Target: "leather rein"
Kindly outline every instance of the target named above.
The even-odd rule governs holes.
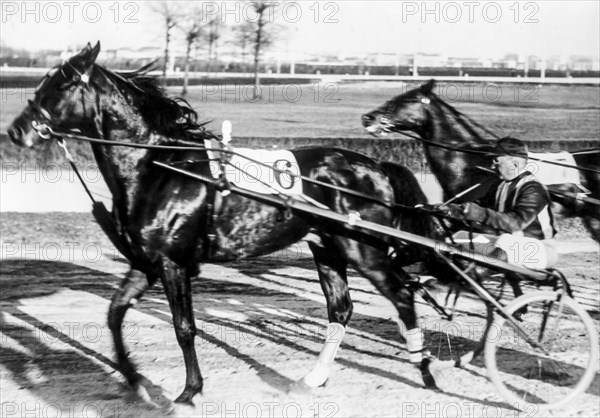
[[[252,163],[265,167],[276,172],[290,176],[303,181],[334,190],[356,197],[377,203],[389,208],[398,208],[408,210],[422,210],[422,208],[417,208],[388,201],[347,188],[327,183],[269,165],[263,162],[256,160],[230,149],[220,148],[208,148],[204,146],[199,146],[194,142],[182,140],[177,140],[175,145],[159,145],[143,144],[120,141],[115,141],[93,138],[72,133],[56,131],[46,124],[33,121],[32,126],[37,131],[39,136],[44,139],[56,139],[63,150],[67,159],[78,176],[92,202],[95,202],[77,169],[76,165],[65,144],[65,139],[69,139],[107,146],[118,146],[141,149],[164,151],[206,151],[217,152],[222,156],[227,155],[234,156],[238,156],[247,160]],[[217,159],[224,164],[228,163],[222,157]],[[230,165],[238,170],[243,171],[243,169],[234,165]],[[206,162],[204,160],[196,162]]]
[[[390,127],[394,128],[393,132],[397,133],[411,139],[422,142],[427,145],[451,151],[483,156],[494,156],[495,154],[489,152],[476,150],[467,148],[468,144],[464,146],[453,146],[447,145],[427,139],[417,134],[411,134],[406,130],[398,127],[394,124],[390,123]],[[475,121],[449,104],[439,98],[435,98],[439,101],[458,117],[463,119],[497,139],[499,136]],[[600,170],[557,162],[529,156],[528,159],[531,160],[558,166],[589,172],[596,174],[600,174]],[[600,148],[594,148],[586,150],[571,152],[572,155],[586,154],[599,152]],[[384,115],[388,123],[392,120],[392,110],[390,105],[386,106]],[[431,99],[425,98],[420,101],[427,106],[430,103]]]

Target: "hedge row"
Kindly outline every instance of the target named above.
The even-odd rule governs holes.
[[[392,160],[416,169],[426,166],[422,146],[412,139],[408,140],[364,138],[308,138],[240,137],[234,139],[233,146],[260,149],[288,149],[305,146],[319,146],[345,148],[364,154],[379,160]],[[64,162],[61,150],[50,143],[43,145],[37,151],[25,149],[13,145],[7,135],[0,133],[0,162],[5,163],[13,163],[28,164],[39,163],[44,164]],[[588,140],[545,140],[543,141],[529,141],[528,145],[531,151],[540,152],[574,151],[600,147],[600,141]],[[93,158],[89,144],[70,141],[69,148],[75,159],[80,162],[93,162]]]

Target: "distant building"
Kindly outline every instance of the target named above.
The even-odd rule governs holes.
[[[164,54],[164,47],[148,46],[135,49],[129,48],[125,48],[106,50],[100,51],[99,59],[106,60],[119,60],[126,59],[135,60],[146,59],[150,60],[162,57]]]
[[[526,58],[528,62],[528,69],[531,70],[540,70],[544,68],[544,64],[543,59],[539,57],[534,55],[531,55]]]
[[[506,68],[518,68],[519,62],[519,55],[517,54],[506,54],[503,60],[506,64]]]
[[[600,70],[600,63],[598,58],[591,58],[591,57],[575,55],[570,57],[570,69],[574,71],[596,71]]]
[[[448,58],[440,54],[424,54],[420,53],[416,54],[417,64],[420,67],[441,67],[446,66],[447,59]],[[413,58],[409,60],[409,65],[413,65],[414,56]]]
[[[481,58],[459,57],[449,57],[447,60],[446,66],[456,68],[464,68],[462,67],[474,68],[491,67],[493,61],[488,58]]]

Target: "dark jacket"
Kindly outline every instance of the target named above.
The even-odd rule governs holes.
[[[554,226],[553,217],[550,207],[551,201],[547,190],[530,172],[525,172],[509,182],[502,182],[496,190],[491,190],[481,201],[484,210],[479,220],[484,226],[493,229],[497,234],[502,232],[515,233],[522,232],[524,236],[542,240],[552,238],[556,233]],[[502,187],[508,187],[504,197],[500,197]],[[504,207],[501,209],[502,201],[504,201]]]

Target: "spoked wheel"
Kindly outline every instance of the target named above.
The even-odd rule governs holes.
[[[528,305],[528,312],[519,324],[529,339],[541,347],[537,349],[505,319],[498,315],[489,333],[485,347],[485,359],[489,377],[501,395],[515,408],[524,410],[534,404],[539,408],[550,409],[562,407],[587,389],[595,377],[599,359],[598,335],[591,317],[577,302],[560,292],[548,291],[541,291],[523,295],[508,305],[506,309],[511,314],[523,306]]]
[[[482,353],[485,347],[486,338],[491,328],[494,318],[494,312],[492,306],[485,303],[485,308],[477,310],[479,312],[459,313],[455,313],[452,321],[436,320],[433,326],[428,327],[431,332],[427,342],[427,347],[431,354],[441,361],[448,362],[448,364],[457,367],[462,367],[468,364]]]
[[[451,321],[444,319],[437,319],[427,327],[431,333],[427,339],[427,348],[433,356],[442,361],[448,366],[463,367],[470,363],[480,355],[484,350],[487,336],[493,324],[495,312],[493,306],[487,302],[483,302],[479,297],[463,288],[457,305],[454,299],[455,293],[443,303],[448,311],[452,313],[453,317]],[[497,300],[503,300],[506,292],[506,284],[494,276],[490,276],[481,283],[490,296]],[[451,307],[456,304],[455,309]]]

